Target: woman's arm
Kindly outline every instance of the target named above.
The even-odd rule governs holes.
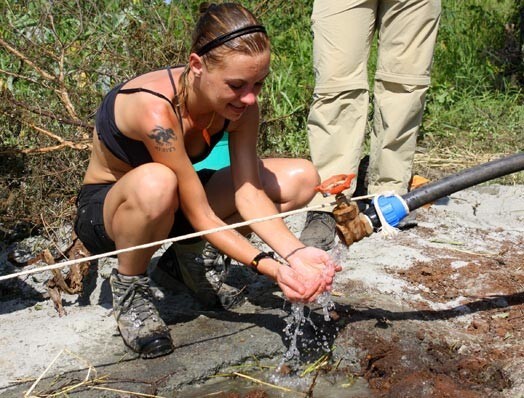
[[[142,140],[155,162],[163,164],[173,171],[177,184],[180,207],[194,228],[198,231],[213,229],[226,225],[214,212],[209,204],[205,191],[195,170],[188,156],[184,143],[184,138],[179,123],[168,104],[158,101],[151,101],[142,105],[142,118],[136,118],[131,138]],[[244,237],[232,229],[218,233],[211,234],[204,236],[221,250],[238,261],[247,264],[259,253]]]
[[[246,114],[236,123],[232,123],[230,130],[230,141],[231,167],[235,191],[235,204],[239,213],[244,220],[256,219],[278,214],[278,210],[273,202],[265,192],[259,173],[260,163],[256,151],[259,121],[258,107],[255,105],[246,110]],[[281,218],[277,218],[267,221],[254,223],[250,225],[253,231],[283,258],[304,246],[288,228]]]
[[[259,174],[260,162],[256,153],[259,119],[258,107],[252,106],[238,123],[232,124],[230,132],[231,167],[235,190],[235,202],[237,210],[243,219],[247,220],[266,217],[277,214],[278,210],[273,202],[266,193]],[[311,247],[306,248],[290,230],[281,218],[276,218],[267,221],[254,223],[250,225],[253,231],[267,244],[288,262],[291,267],[296,271],[305,285],[315,284],[320,280],[322,289],[331,289],[335,272],[342,269],[335,264],[327,253],[321,250]]]
[[[145,103],[134,109],[141,109],[140,117],[135,117],[130,137],[144,142],[154,161],[165,165],[173,171],[177,181],[180,205],[187,218],[196,230],[200,231],[212,229],[226,225],[214,212],[209,204],[205,191],[187,154],[183,135],[178,122],[169,107],[158,101],[154,107]],[[294,270],[279,263],[272,259],[264,259],[258,265],[258,270],[276,280],[285,295],[291,300],[310,301],[325,289],[325,284],[318,278],[305,278]],[[233,230],[225,230],[220,232],[205,235],[206,239],[227,255],[244,264],[249,264],[261,252],[241,235]],[[265,194],[261,197],[266,199],[265,203],[269,204],[269,211],[276,210]],[[127,120],[133,120],[133,115]]]

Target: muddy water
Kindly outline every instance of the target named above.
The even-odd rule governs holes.
[[[220,397],[225,398],[253,397],[274,398],[304,397],[309,393],[311,397],[320,398],[333,398],[337,397],[358,398],[376,398],[377,396],[369,387],[366,379],[348,375],[343,372],[333,372],[302,378],[295,376],[282,376],[277,384],[267,381],[275,378],[271,372],[249,374],[258,382],[247,380],[241,377],[231,378],[220,378],[195,387],[188,387],[178,392],[178,396],[186,398]],[[273,385],[269,386],[261,383],[269,383]]]

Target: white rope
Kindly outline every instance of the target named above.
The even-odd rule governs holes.
[[[387,238],[391,238],[398,234],[400,230],[397,228],[391,225],[387,222],[379,205],[378,201],[381,196],[387,197],[391,196],[395,196],[400,197],[392,191],[390,192],[386,192],[382,194],[378,195],[374,197],[372,202],[375,208],[376,212],[381,224],[379,231],[383,237]]]
[[[0,281],[31,274],[65,267],[83,262],[91,261],[103,258],[117,255],[123,253],[155,246],[159,246],[164,244],[202,236],[203,235],[219,232],[245,226],[255,223],[271,220],[277,218],[281,218],[307,211],[335,205],[336,201],[319,204],[289,211],[268,216],[249,220],[237,223],[202,231],[192,233],[162,240],[139,245],[95,255],[58,263],[29,270],[25,270],[7,275],[0,276]],[[371,196],[364,196],[351,198],[352,201],[364,199]]]

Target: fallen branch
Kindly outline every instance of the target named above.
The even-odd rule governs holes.
[[[46,153],[64,149],[67,148],[71,148],[77,150],[91,150],[91,145],[86,142],[75,143],[69,142],[65,142],[61,144],[49,147],[28,149],[21,150],[1,151],[0,154],[11,154],[22,153],[27,155],[36,154]]]
[[[56,269],[51,270],[54,276],[47,282],[47,289],[50,297],[60,317],[67,314],[63,307],[61,295],[63,292],[67,294],[80,294],[83,290],[83,279],[89,272],[89,262],[85,261],[71,266],[65,278],[63,276],[60,270]],[[66,255],[68,259],[78,259],[86,257],[89,253],[80,240],[74,235],[73,243],[66,251]],[[44,252],[44,256],[45,262],[49,265],[57,263],[47,248]]]
[[[59,142],[59,144],[57,145],[40,148],[35,148],[19,149],[4,151],[0,151],[0,154],[15,154],[20,153],[27,154],[46,153],[59,150],[66,148],[71,148],[77,150],[90,150],[92,146],[91,142],[87,140],[76,142],[66,140],[59,136],[45,129],[35,125],[33,123],[29,123],[29,126],[38,132],[46,136]]]
[[[57,355],[35,381],[30,388],[23,397],[27,398],[31,398],[35,396],[31,395],[30,395],[40,381],[62,354],[65,350],[63,348]]]

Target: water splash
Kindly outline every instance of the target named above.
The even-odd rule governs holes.
[[[330,352],[331,348],[328,341],[328,336],[320,329],[315,324],[311,318],[311,310],[304,303],[291,303],[291,314],[286,319],[286,325],[283,331],[286,338],[289,342],[289,347],[284,356],[278,368],[280,369],[285,362],[295,360],[300,360],[301,354],[300,348],[305,348],[310,349],[315,346],[325,352]],[[324,292],[317,298],[316,303],[322,307],[324,321],[329,322],[331,319],[329,312],[335,308],[335,304],[333,301],[329,292]],[[309,325],[314,331],[316,336],[320,337],[320,341],[310,338],[306,338],[299,347],[299,338],[304,337],[304,326]]]
[[[312,312],[310,308],[303,303],[291,303],[291,308],[290,315],[285,319],[286,325],[283,331],[285,337],[289,344],[288,349],[284,354],[278,366],[276,373],[270,378],[276,383],[280,385],[284,382],[289,383],[293,378],[286,377],[281,375],[281,370],[285,364],[299,364],[301,357],[301,351],[322,351],[329,354],[332,350],[331,344],[335,336],[329,336],[324,328],[317,327],[311,318]],[[317,297],[316,302],[321,308],[324,322],[332,322],[330,312],[336,308],[330,292],[326,291],[321,294]],[[330,268],[342,262],[346,248],[340,242],[332,249],[331,256],[333,262],[328,265]],[[304,333],[305,326],[310,326],[313,330],[313,337],[307,337]],[[336,334],[339,330],[338,327],[333,328],[328,328]],[[300,383],[300,380],[294,380],[294,383]]]
[[[318,297],[316,301],[318,304],[322,306],[323,316],[324,314],[324,320],[327,322],[331,320],[331,318],[329,314],[330,311],[335,309],[335,305],[334,301],[333,301],[330,293],[326,292],[325,292],[318,296]]]

